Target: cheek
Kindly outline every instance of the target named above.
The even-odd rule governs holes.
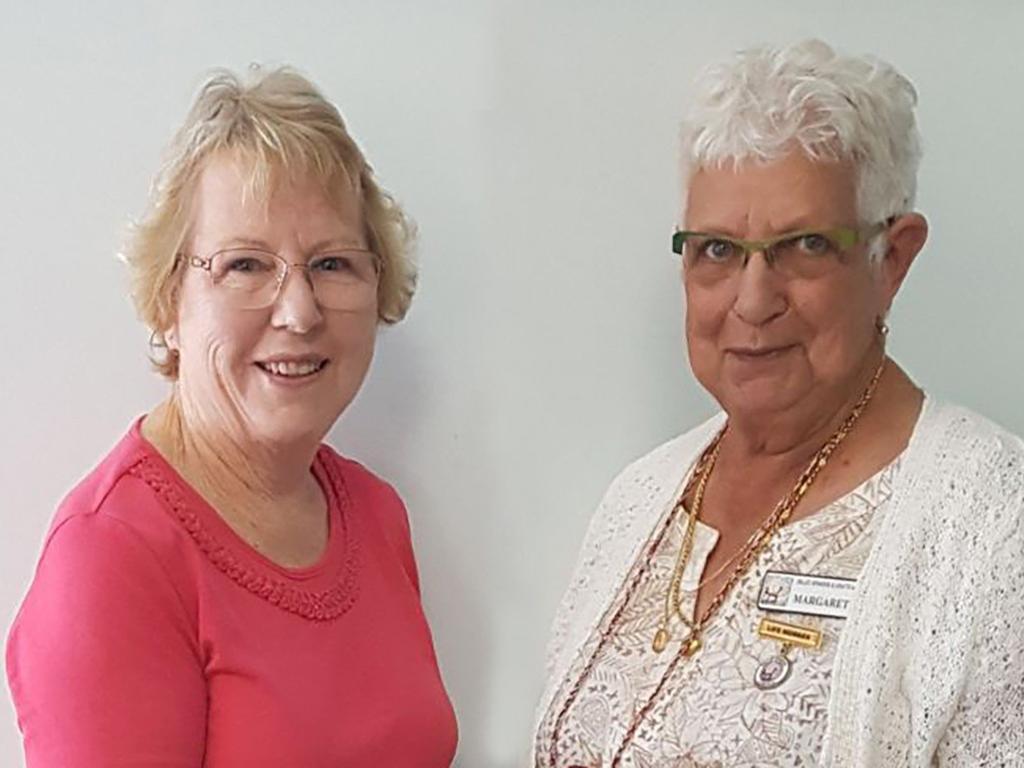
[[[334,341],[334,356],[341,362],[340,369],[345,376],[362,375],[373,357],[377,330],[377,319],[375,314],[362,313],[338,318],[330,333]]]
[[[180,304],[178,328],[178,335],[183,369],[187,369],[193,377],[233,377],[248,366],[253,351],[267,324],[267,319],[259,312],[226,312],[215,304],[199,297]]]
[[[720,333],[732,303],[732,299],[729,291],[698,286],[684,281],[685,317],[685,325],[688,342],[692,344],[714,342]]]
[[[871,308],[872,296],[865,286],[847,283],[827,291],[811,291],[795,296],[794,308],[804,326],[807,337],[808,353],[813,365],[824,373],[831,371],[837,378],[859,363],[873,337],[873,324]]]
[[[685,324],[686,350],[691,369],[697,380],[709,388],[717,376],[722,362],[719,347],[719,341],[732,301],[721,291],[685,284],[684,296],[685,300]]]

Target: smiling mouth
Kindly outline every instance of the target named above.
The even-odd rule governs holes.
[[[328,363],[328,359],[320,359],[316,360],[292,361],[262,361],[255,363],[259,368],[270,375],[283,378],[296,379],[312,376],[321,371]]]

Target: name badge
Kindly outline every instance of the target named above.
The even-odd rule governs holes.
[[[776,571],[770,571],[765,574],[758,597],[758,608],[770,612],[779,612],[846,619],[857,584],[856,579],[799,574]]]

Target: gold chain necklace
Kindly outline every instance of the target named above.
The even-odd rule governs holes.
[[[725,583],[699,617],[692,622],[682,613],[680,596],[681,579],[691,556],[696,524],[702,506],[704,491],[718,455],[722,438],[729,427],[724,427],[708,449],[709,455],[695,489],[683,542],[666,595],[665,607],[661,621],[652,643],[653,650],[658,653],[664,650],[670,639],[668,624],[674,612],[690,630],[681,650],[685,657],[693,656],[702,646],[702,631],[732,590],[778,531],[788,520],[834,452],[845,439],[872,398],[887,362],[884,357],[861,397],[843,422],[812,459],[789,494],[783,498],[741,551],[743,555]],[[677,509],[683,505],[682,498],[677,503]]]
[[[680,594],[692,594],[697,592],[708,584],[714,581],[720,576],[742,555],[746,548],[752,545],[760,532],[759,526],[748,538],[744,545],[738,548],[734,554],[726,561],[719,566],[715,571],[708,575],[703,577],[697,585],[691,588],[680,586]]]
[[[705,488],[718,457],[721,441],[726,428],[722,429],[716,436],[708,450],[707,459],[703,464],[704,468],[697,480],[693,498],[687,517],[687,522],[683,539],[666,595],[663,615],[652,643],[653,650],[657,653],[662,653],[670,639],[668,625],[672,614],[676,613],[682,621],[691,631],[691,639],[696,629],[695,623],[686,618],[679,608],[679,595],[682,576],[691,556],[695,536],[696,524],[702,505]],[[680,509],[685,509],[682,495],[673,512],[673,518]]]

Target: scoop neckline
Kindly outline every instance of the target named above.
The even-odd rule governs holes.
[[[343,560],[351,531],[344,513],[349,501],[344,488],[336,488],[324,461],[324,445],[319,448],[311,465],[310,470],[324,495],[327,504],[328,532],[326,544],[317,560],[307,566],[291,567],[280,564],[255,548],[233,529],[207,499],[201,495],[141,432],[145,414],[136,419],[132,426],[131,435],[144,454],[174,486],[187,505],[201,517],[204,525],[215,539],[238,556],[263,569],[269,570],[292,581],[305,581],[313,579],[331,570],[333,566]]]

